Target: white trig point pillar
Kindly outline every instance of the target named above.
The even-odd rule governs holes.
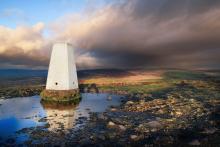
[[[60,102],[65,101],[65,102],[74,100],[75,102],[75,97],[79,98],[77,97],[79,96],[78,87],[78,83],[76,67],[74,58],[74,54],[72,45],[68,43],[55,43],[53,46],[50,62],[49,67],[46,86],[46,90],[45,90],[41,93],[42,99],[42,100],[51,101],[58,101]]]
[[[50,61],[49,67],[47,80],[46,89],[51,90],[67,90],[78,89],[78,84],[76,68],[74,57],[73,48],[71,44],[65,43],[57,43],[53,45],[53,48]]]

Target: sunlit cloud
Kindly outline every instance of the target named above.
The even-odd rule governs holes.
[[[4,65],[7,64],[18,66],[44,66],[48,65],[46,64],[48,56],[44,54],[44,50],[47,43],[42,34],[44,28],[44,24],[40,22],[31,27],[27,26],[18,26],[17,28],[13,29],[4,26],[0,26],[0,45],[0,63]]]

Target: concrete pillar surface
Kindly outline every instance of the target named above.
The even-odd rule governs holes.
[[[67,90],[78,89],[78,82],[76,68],[74,56],[74,53],[72,45],[67,43],[55,43],[53,46],[50,62],[49,67],[47,81],[46,86],[46,90]]]

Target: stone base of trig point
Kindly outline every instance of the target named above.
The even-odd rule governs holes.
[[[42,91],[40,95],[41,97],[41,101],[44,102],[49,103],[66,104],[75,104],[79,103],[79,102],[81,99],[81,97],[78,89],[68,90],[48,90],[46,89]]]

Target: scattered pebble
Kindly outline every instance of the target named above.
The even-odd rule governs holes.
[[[128,101],[127,100],[126,105],[134,104],[134,102],[132,101]]]
[[[111,107],[110,111],[114,112],[118,110],[116,108],[112,108]]]
[[[161,123],[160,123],[157,121],[150,121],[152,122],[148,122],[146,125],[152,128],[161,128],[162,127]]]
[[[107,125],[109,127],[114,127],[116,124],[114,122],[110,121],[109,121]]]
[[[188,144],[194,146],[199,146],[200,144],[200,143],[197,139],[192,141]]]
[[[126,129],[126,127],[122,125],[120,125],[118,126],[120,130],[125,131]]]
[[[207,134],[211,134],[215,133],[218,129],[216,128],[205,128],[205,130],[201,133]]]
[[[113,97],[109,96],[107,98],[108,101],[112,100],[112,98]]]
[[[130,135],[130,137],[133,141],[137,141],[138,140],[138,136],[136,135]]]

